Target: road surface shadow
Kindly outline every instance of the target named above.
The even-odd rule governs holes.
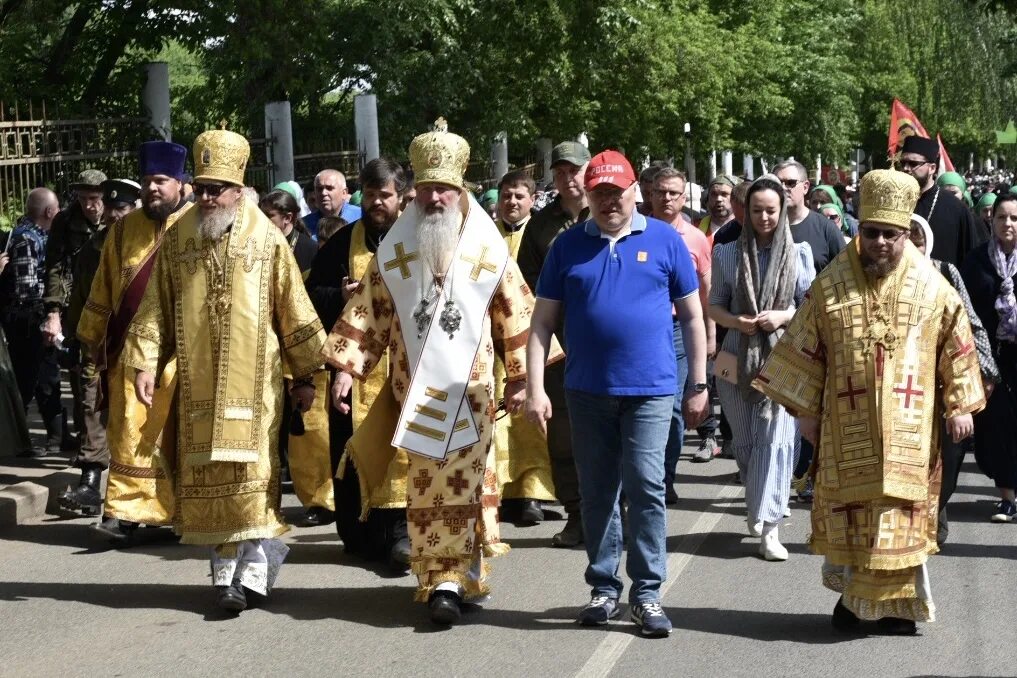
[[[744,610],[733,611],[714,608],[694,608],[665,606],[676,632],[680,629],[697,632],[710,633],[727,637],[736,636],[752,640],[772,642],[776,641],[806,644],[834,644],[856,640],[865,636],[843,635],[832,628],[830,615],[818,614],[791,614],[779,612],[748,611]]]

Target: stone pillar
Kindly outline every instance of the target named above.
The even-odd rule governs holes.
[[[734,174],[733,169],[733,153],[730,151],[722,151],[722,162],[723,170],[724,174],[729,175],[729,176]]]
[[[743,154],[743,174],[748,181],[754,180],[754,157],[750,154]]]
[[[822,173],[822,164],[821,155],[817,153],[815,160],[816,164],[815,177],[815,185],[824,184]]]
[[[708,180],[711,181],[717,176],[717,153],[715,150],[711,150],[709,156]]]
[[[145,64],[146,81],[143,92],[143,102],[153,133],[158,135],[162,140],[171,141],[171,114],[168,64],[164,62],[150,62]]]
[[[496,134],[491,146],[491,157],[492,177],[495,185],[508,171],[508,155],[507,132],[503,131]]]
[[[686,175],[690,184],[694,184],[697,183],[696,174],[696,167],[692,149],[691,141],[686,147],[685,151],[684,164],[686,172]]]
[[[295,179],[294,153],[291,118],[291,107],[288,101],[267,102],[264,107],[265,125],[265,134],[268,141],[268,158],[270,170],[270,185],[274,186],[281,182]]]
[[[538,152],[537,167],[540,172],[541,180],[546,182],[551,180],[552,176],[551,165],[551,161],[553,146],[551,138],[542,137],[537,139],[536,145]]]
[[[362,154],[364,163],[380,157],[380,148],[378,126],[376,94],[363,94],[355,96],[354,101],[355,126],[358,151]]]

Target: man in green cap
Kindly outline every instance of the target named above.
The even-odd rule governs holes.
[[[554,186],[558,193],[551,203],[532,217],[525,230],[519,246],[517,260],[524,279],[531,290],[535,290],[545,258],[556,238],[573,225],[588,218],[589,210],[583,182],[586,169],[591,157],[588,148],[577,142],[567,141],[559,144],[552,150],[551,165]],[[580,498],[577,472],[573,455],[564,384],[565,361],[559,361],[546,367],[544,385],[555,415],[547,424],[547,441],[555,493],[568,515],[565,527],[552,538],[552,546],[567,548],[579,546],[584,540],[580,511]],[[564,328],[560,325],[554,334],[560,343],[564,341]]]

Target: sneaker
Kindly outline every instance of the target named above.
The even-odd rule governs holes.
[[[630,618],[640,629],[642,635],[649,637],[667,637],[672,629],[672,624],[662,608],[659,602],[645,602],[636,604],[631,607]]]
[[[707,436],[702,441],[698,449],[693,456],[692,461],[698,463],[703,463],[711,461],[716,456],[717,442],[715,436]]]
[[[797,501],[801,503],[812,503],[814,496],[814,488],[812,478],[807,476],[803,480],[800,484],[796,485],[797,497]]]
[[[618,616],[620,610],[617,599],[602,595],[594,595],[586,606],[581,609],[577,618],[577,623],[583,626],[595,626],[607,624],[609,620]]]
[[[1014,522],[1017,518],[1017,506],[1014,501],[1002,500],[996,505],[995,512],[991,517],[991,522],[997,523]]]

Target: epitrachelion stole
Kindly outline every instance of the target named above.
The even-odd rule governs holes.
[[[411,380],[391,445],[422,456],[443,459],[451,452],[476,444],[480,438],[467,392],[477,354],[485,329],[485,320],[490,303],[504,272],[508,257],[508,250],[496,227],[472,197],[468,197],[468,214],[444,283],[461,318],[454,332],[442,327],[441,316],[447,300],[444,292],[439,298],[428,322],[419,334],[415,314],[431,280],[419,254],[416,234],[417,210],[407,210],[396,222],[378,248],[377,259],[381,273],[394,302],[408,356]]]

